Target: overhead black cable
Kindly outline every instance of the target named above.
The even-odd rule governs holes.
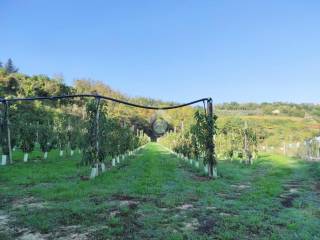
[[[200,102],[208,101],[211,99],[209,98],[204,98],[190,102],[183,104],[176,105],[172,106],[160,107],[146,106],[128,102],[126,101],[117,99],[110,97],[94,94],[77,94],[75,95],[64,95],[60,96],[42,97],[36,97],[18,98],[14,98],[10,99],[2,98],[0,96],[0,102],[3,103],[8,103],[21,101],[50,100],[66,99],[73,98],[83,98],[90,97],[103,99],[108,100],[122,104],[140,108],[156,110],[167,110],[179,108],[194,104]]]

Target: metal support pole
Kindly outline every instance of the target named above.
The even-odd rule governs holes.
[[[213,177],[213,168],[216,164],[214,153],[214,149],[213,134],[214,136],[213,127],[213,109],[212,100],[210,97],[207,101],[207,105],[208,121],[208,130],[209,134],[207,141],[208,141],[207,144],[208,164],[208,169],[209,177]]]
[[[97,104],[96,120],[96,149],[97,159],[99,155],[99,124],[100,108],[100,98],[98,97],[96,98]]]

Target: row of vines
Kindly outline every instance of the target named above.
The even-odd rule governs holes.
[[[112,159],[124,154],[128,154],[149,141],[149,137],[145,135],[142,131],[122,120],[108,115],[108,107],[105,101],[101,101],[98,99],[85,100],[85,103],[69,104],[69,107],[61,107],[57,108],[51,107],[39,101],[11,103],[8,107],[8,112],[5,104],[0,104],[0,144],[2,156],[2,165],[8,163],[13,163],[9,156],[10,152],[9,149],[11,144],[12,149],[20,149],[24,154],[23,161],[28,162],[30,153],[37,147],[43,152],[43,160],[47,160],[49,152],[54,149],[58,150],[61,157],[67,153],[72,156],[76,150],[82,152],[82,159],[81,163],[84,165],[91,165],[94,172],[93,177],[99,174],[99,172],[105,168],[105,164],[111,164]],[[8,141],[8,129],[10,132],[10,145]],[[73,108],[77,105],[77,109]]]
[[[258,156],[258,144],[260,140],[256,129],[248,124],[248,123],[240,119],[234,118],[227,121],[218,127],[217,120],[217,116],[213,115],[211,120],[204,111],[197,111],[194,117],[195,121],[188,126],[186,126],[180,131],[171,131],[167,133],[159,139],[159,142],[184,158],[192,159],[196,161],[196,167],[201,163],[205,168],[207,167],[209,152],[208,154],[207,140],[210,136],[208,131],[209,127],[209,121],[213,121],[214,159],[215,157],[214,164],[215,166],[214,171],[214,175],[217,175],[217,171],[216,167],[217,159],[222,160],[224,159],[235,160],[248,164],[253,164],[254,159]]]
[[[196,111],[194,117],[194,122],[182,128],[181,131],[171,131],[167,133],[159,139],[159,143],[167,147],[176,153],[184,158],[194,159],[197,161],[203,160],[201,162],[208,173],[209,173],[209,177],[217,178],[217,163],[215,149],[215,145],[213,139],[210,143],[210,138],[216,134],[217,128],[216,121],[218,116],[214,115],[211,116],[205,113],[200,111]],[[213,143],[213,146],[209,145]]]

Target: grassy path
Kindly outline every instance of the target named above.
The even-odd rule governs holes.
[[[103,175],[92,181],[81,181],[80,176],[87,173],[88,169],[77,165],[80,156],[62,160],[54,157],[47,162],[20,163],[0,169],[0,239],[320,239],[320,182],[319,184],[320,168],[318,163],[311,164],[279,156],[262,156],[254,165],[249,167],[228,161],[220,161],[219,167],[220,179],[209,182],[201,173],[182,162],[160,145],[153,143],[148,145],[135,156],[114,169],[110,169]]]

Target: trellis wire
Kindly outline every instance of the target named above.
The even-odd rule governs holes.
[[[56,100],[61,99],[76,98],[81,97],[79,98],[84,98],[88,97],[97,98],[108,100],[119,103],[135,107],[154,110],[167,110],[184,107],[190,105],[192,105],[196,103],[205,101],[209,101],[212,99],[210,98],[204,98],[190,102],[183,104],[176,105],[172,106],[160,107],[147,106],[133,103],[122,100],[116,99],[111,97],[95,94],[77,94],[75,95],[66,95],[58,96],[42,97],[38,97],[18,98],[14,98],[10,99],[2,98],[0,96],[0,102],[4,104],[7,103],[22,101],[26,101],[45,100]]]

